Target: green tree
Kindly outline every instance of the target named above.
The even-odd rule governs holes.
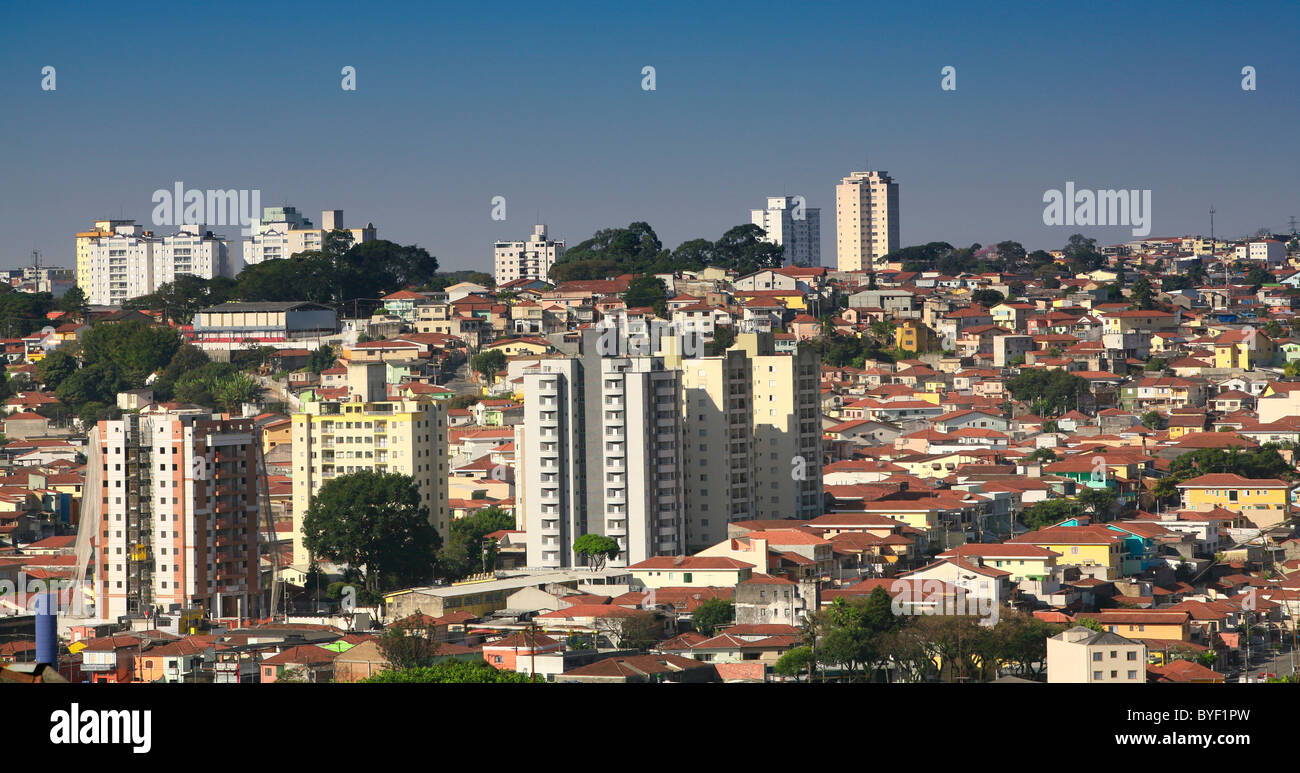
[[[721,627],[731,624],[734,619],[735,610],[733,601],[714,597],[706,600],[700,604],[692,614],[692,622],[697,631],[706,635],[712,635]]]
[[[713,336],[713,340],[707,345],[706,350],[708,354],[714,356],[723,354],[727,350],[735,343],[735,333],[732,325],[719,325],[714,328]]]
[[[515,517],[497,506],[480,509],[472,515],[452,521],[448,540],[439,552],[439,569],[443,577],[454,580],[476,573],[490,571],[496,564],[496,541],[487,538],[488,534],[503,530],[513,530],[515,526]]]
[[[115,403],[117,392],[134,387],[121,374],[113,362],[101,362],[88,365],[74,372],[63,380],[55,391],[55,395],[65,406],[74,411],[80,411],[84,405],[91,402],[108,403]]]
[[[1081,489],[1078,495],[1079,504],[1085,512],[1094,516],[1096,520],[1109,520],[1117,503],[1117,495],[1108,488],[1089,488]]]
[[[1021,676],[1032,678],[1041,676],[1046,667],[1046,640],[1064,631],[1065,626],[1045,622],[1028,613],[1003,610],[994,630],[1000,642],[1002,658],[1011,663]]]
[[[634,613],[613,618],[606,618],[604,622],[596,624],[604,634],[619,648],[642,650],[650,648],[663,638],[664,618],[660,613],[649,611],[639,611]]]
[[[1156,411],[1152,410],[1145,413],[1141,416],[1141,424],[1149,429],[1155,430],[1162,429],[1164,422],[1163,417]]]
[[[765,240],[765,231],[759,226],[752,224],[745,224],[731,228],[714,243],[715,261],[714,265],[734,270],[742,275],[749,274],[764,268],[779,268],[784,262],[784,247]]]
[[[533,682],[529,675],[498,669],[481,660],[468,661],[450,660],[436,665],[396,670],[386,670],[362,680],[363,683],[417,684],[436,683],[440,684],[459,683],[494,684],[528,684]]]
[[[373,592],[429,581],[433,578],[436,554],[442,540],[430,523],[428,509],[421,503],[419,491],[411,478],[402,474],[362,471],[327,480],[321,487],[305,514],[303,525],[304,543],[314,558],[345,564],[361,573],[366,590]]]
[[[175,330],[141,321],[132,320],[120,322],[103,322],[92,325],[80,340],[81,356],[87,366],[111,363],[129,388],[141,388],[150,375],[166,366],[181,346],[179,334]]]
[[[1047,463],[1053,462],[1057,460],[1057,455],[1053,449],[1044,447],[1046,448],[1039,448],[1029,454],[1026,458],[1031,461]]]
[[[652,276],[641,276],[631,280],[625,293],[623,299],[629,308],[652,307],[657,317],[666,317],[667,290],[662,280]]]
[[[1076,274],[1086,273],[1094,271],[1102,266],[1105,260],[1103,255],[1096,248],[1096,239],[1087,238],[1080,234],[1072,234],[1062,250],[1063,256],[1071,271]]]
[[[74,286],[65,292],[58,302],[59,309],[72,315],[74,319],[84,322],[89,310],[88,296],[79,286]]]
[[[1130,299],[1134,307],[1141,310],[1153,310],[1156,306],[1154,295],[1150,280],[1145,275],[1141,275],[1133,284],[1130,295]]]
[[[815,660],[811,648],[806,646],[799,646],[787,651],[779,657],[774,666],[775,672],[783,676],[796,677],[803,673],[810,673],[815,664]]]
[[[474,354],[470,361],[471,369],[480,376],[482,380],[490,384],[495,374],[506,367],[507,361],[506,355],[498,348]]]
[[[1001,292],[990,289],[983,289],[973,292],[971,298],[972,303],[978,304],[988,308],[991,308],[1000,304],[1005,300],[1005,296]]]
[[[1252,266],[1245,274],[1244,282],[1258,290],[1262,285],[1275,283],[1277,280],[1273,274],[1260,266]]]
[[[436,626],[423,622],[424,615],[417,609],[409,623],[400,622],[392,624],[379,639],[377,643],[380,650],[392,669],[399,670],[430,667],[436,665],[440,647],[437,637]]]
[[[1040,529],[1079,515],[1079,505],[1074,501],[1061,498],[1043,500],[1034,504],[1024,510],[1021,514],[1020,519],[1028,529]]]
[[[600,535],[588,533],[577,538],[574,542],[573,549],[576,554],[584,556],[594,571],[600,571],[608,560],[616,558],[622,552],[616,541],[611,538]]]
[[[209,357],[199,348],[190,344],[184,344],[177,350],[153,384],[153,390],[156,398],[162,400],[170,400],[174,398],[176,384],[182,377],[204,368],[211,364]]]
[[[1082,397],[1090,392],[1088,381],[1063,370],[1029,370],[1021,373],[1006,383],[1008,388],[1017,400],[1033,405],[1038,413],[1046,417],[1057,416],[1076,408]]]
[[[173,394],[178,401],[236,413],[243,403],[259,403],[263,390],[259,382],[240,372],[230,363],[210,362],[197,369],[186,372],[174,383]]]
[[[323,344],[310,354],[306,367],[310,371],[318,375],[324,371],[334,367],[337,361],[337,354],[333,346],[327,344]]]
[[[1013,241],[1004,241],[998,243],[995,248],[998,259],[1002,262],[1003,270],[1010,272],[1018,272],[1025,267],[1029,257],[1025,249],[1020,243]]]
[[[40,383],[44,385],[45,389],[51,391],[55,390],[78,370],[79,365],[75,357],[62,349],[56,349],[45,356],[37,365],[37,377]]]

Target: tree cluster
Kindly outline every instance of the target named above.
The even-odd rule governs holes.
[[[778,674],[812,679],[817,672],[825,679],[827,667],[838,670],[839,678],[849,681],[881,680],[889,670],[904,681],[915,682],[938,679],[952,681],[991,681],[1004,669],[1031,679],[1041,675],[1045,666],[1047,639],[1063,630],[1061,626],[1049,624],[1023,613],[1003,609],[996,625],[982,625],[977,617],[962,615],[895,615],[890,595],[882,588],[875,589],[869,597],[848,602],[839,598],[807,619],[804,630],[805,646],[785,652],[774,667]]]
[[[758,226],[751,224],[740,225],[728,230],[716,241],[693,239],[682,243],[674,250],[666,249],[651,226],[644,222],[635,222],[624,228],[609,228],[598,231],[591,237],[566,250],[551,269],[550,278],[556,282],[607,278],[627,274],[653,274],[700,270],[707,267],[715,267],[747,274],[767,267],[780,267],[783,262],[783,248],[763,239],[765,232]]]
[[[1058,416],[1076,408],[1081,397],[1089,392],[1089,385],[1086,380],[1063,370],[1034,370],[1023,371],[1005,384],[1016,400],[1027,403],[1032,406],[1035,413],[1044,416]]]

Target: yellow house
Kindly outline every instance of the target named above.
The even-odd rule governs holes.
[[[1132,639],[1152,639],[1170,641],[1190,641],[1190,613],[1184,610],[1170,611],[1151,609],[1133,609],[1121,611],[1108,611],[1091,614],[1083,614],[1079,617],[1092,617],[1108,631]]]
[[[924,391],[913,392],[912,399],[916,400],[928,402],[935,405],[939,405],[942,398],[942,393],[945,387],[942,382],[933,382],[927,381],[924,385]]]
[[[1251,479],[1228,473],[1213,473],[1199,476],[1185,481],[1178,486],[1182,499],[1182,510],[1206,511],[1220,508],[1240,513],[1259,527],[1271,526],[1282,521],[1287,515],[1292,485],[1284,481],[1276,479]]]
[[[1059,554],[1056,563],[1060,565],[1105,566],[1110,567],[1115,578],[1121,573],[1125,534],[1101,525],[1081,526],[1053,526],[1030,532],[1011,539],[1009,543],[1034,545]]]
[[[1113,334],[1119,334],[1133,332],[1154,332],[1164,330],[1173,330],[1177,328],[1177,318],[1173,313],[1151,310],[1125,310],[1103,314],[1104,333]]]
[[[1269,365],[1273,362],[1277,348],[1273,341],[1264,332],[1250,329],[1225,331],[1214,340],[1215,368],[1237,368],[1249,370],[1259,365]]]
[[[1056,551],[1029,544],[968,543],[936,555],[938,559],[959,558],[1011,573],[1011,581],[1016,582],[1041,582],[1052,577],[1057,560],[1062,555]]]
[[[543,338],[524,338],[503,339],[487,345],[483,350],[499,350],[509,357],[521,355],[539,355],[554,351],[554,347]]]
[[[972,461],[970,458],[963,458],[962,452],[952,452],[945,454],[925,454],[913,457],[902,457],[891,460],[891,463],[896,464],[904,468],[908,474],[920,478],[943,478],[954,473],[958,465]]]
[[[929,532],[938,527],[943,507],[922,501],[912,502],[886,502],[872,501],[864,503],[857,512],[878,516],[901,522],[911,527]]]
[[[262,426],[263,454],[268,452],[282,444],[287,445],[292,443],[292,419],[286,418],[270,422]]]
[[[808,307],[807,299],[802,292],[794,291],[774,291],[764,290],[762,291],[739,291],[734,294],[736,301],[742,304],[748,301],[758,299],[769,301],[779,302],[789,309],[797,311],[806,311]]]
[[[907,351],[926,352],[938,349],[940,345],[938,336],[927,326],[915,320],[904,320],[895,326],[895,347]]]

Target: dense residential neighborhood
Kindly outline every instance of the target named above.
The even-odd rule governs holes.
[[[101,220],[76,236],[77,267],[14,270],[0,293],[7,328],[0,499],[0,680],[87,682],[1014,682],[1141,683],[1295,681],[1300,590],[1296,449],[1300,441],[1300,339],[1291,332],[1300,299],[1300,243],[1292,232],[1227,240],[1188,235],[1102,246],[1076,233],[1060,250],[1030,252],[1017,243],[899,245],[897,183],[885,172],[854,172],[837,185],[838,266],[820,266],[820,244],[782,196],[714,242],[701,238],[668,250],[647,223],[607,229],[569,246],[538,223],[528,239],[491,244],[495,273],[443,272],[426,250],[382,240],[375,225],[345,229],[342,210],[324,211],[319,229],[290,206],[268,208],[237,259],[219,234],[158,235],[130,220]],[[51,597],[58,641],[38,631]],[[848,223],[887,224],[850,241]]]

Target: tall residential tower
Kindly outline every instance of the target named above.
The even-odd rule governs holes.
[[[841,180],[836,189],[836,221],[837,263],[839,271],[859,271],[871,269],[874,262],[900,247],[898,203],[898,185],[883,171],[853,172]]]
[[[783,246],[784,250],[783,264],[787,266],[797,263],[804,266],[821,266],[820,223],[820,209],[805,207],[803,197],[793,196],[768,197],[766,209],[751,209],[751,222],[765,230],[767,241]]]

